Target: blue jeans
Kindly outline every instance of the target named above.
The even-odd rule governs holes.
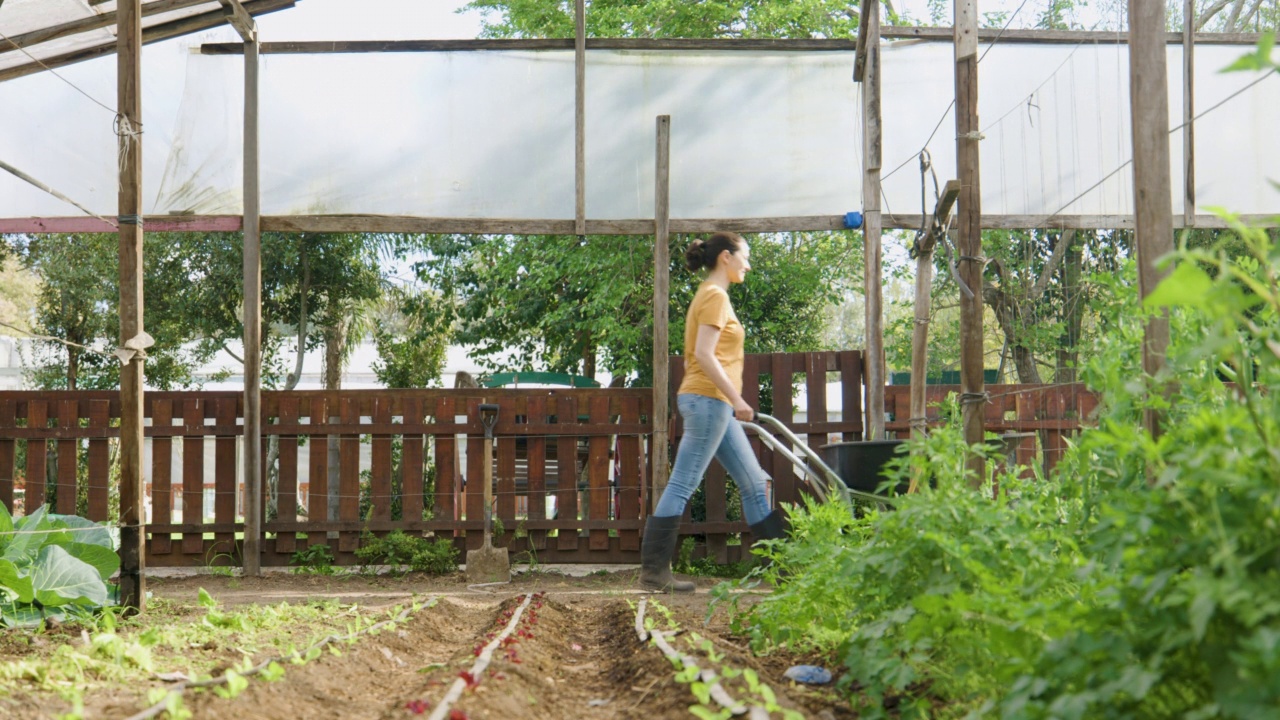
[[[656,518],[682,515],[686,505],[701,481],[713,457],[719,461],[739,487],[745,517],[748,524],[755,524],[764,519],[771,511],[766,483],[770,479],[756,459],[743,428],[734,418],[732,406],[718,399],[696,394],[679,394],[677,400],[677,407],[684,421],[684,430],[670,479],[654,511]]]

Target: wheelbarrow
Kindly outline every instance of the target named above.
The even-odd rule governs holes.
[[[832,449],[839,472],[832,467],[782,422],[766,414],[756,413],[751,421],[741,421],[743,428],[752,431],[770,448],[784,457],[801,470],[801,478],[821,501],[834,497],[851,506],[855,500],[880,505],[893,505],[894,498],[869,491],[865,487],[868,483],[856,482],[853,475],[869,468],[860,467],[863,463],[848,461],[855,458],[849,451],[842,450],[842,446],[861,446],[860,450],[871,450],[873,454],[866,464],[874,467],[873,478],[878,476],[878,469],[903,441],[892,440],[834,444],[823,447]],[[769,426],[788,442],[781,440],[761,424]],[[792,448],[800,448],[799,456]]]

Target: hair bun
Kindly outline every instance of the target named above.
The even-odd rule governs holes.
[[[686,265],[690,271],[697,271],[703,268],[706,264],[706,243],[700,239],[695,239],[685,252]]]

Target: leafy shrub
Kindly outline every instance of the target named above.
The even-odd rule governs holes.
[[[870,511],[855,516],[847,506],[810,504],[792,511],[792,538],[766,548],[773,564],[754,573],[781,584],[780,589],[734,617],[758,649],[787,646],[826,652],[843,664],[842,682],[865,717],[884,716],[889,696],[903,717],[1102,718],[1276,718],[1280,702],[1280,439],[1280,252],[1264,232],[1234,226],[1249,254],[1238,258],[1216,250],[1180,250],[1175,271],[1148,299],[1147,313],[1169,308],[1173,340],[1164,372],[1152,379],[1141,373],[1142,322],[1131,272],[1109,286],[1115,301],[1100,320],[1107,327],[1082,374],[1102,400],[1095,426],[1080,433],[1050,479],[1028,482],[1002,476],[1000,497],[969,489],[962,433],[952,425],[911,443],[912,458],[896,468],[899,478],[921,471],[937,488],[899,499],[892,512]],[[1143,428],[1145,411],[1163,412],[1162,432],[1155,438]]]
[[[65,606],[100,607],[109,603],[108,578],[118,570],[120,563],[107,528],[82,518],[52,514],[44,506],[16,521],[0,503],[0,614],[6,626],[37,625],[47,616],[60,614]]]
[[[449,539],[430,539],[408,535],[398,529],[381,538],[367,533],[362,539],[361,546],[355,553],[365,566],[378,563],[396,566],[408,566],[410,570],[435,575],[448,574],[457,571],[459,552]]]

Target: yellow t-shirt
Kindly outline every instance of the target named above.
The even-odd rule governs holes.
[[[729,399],[712,383],[695,356],[695,351],[699,325],[709,325],[719,328],[721,332],[714,353],[735,389],[741,392],[744,360],[744,347],[745,333],[735,314],[726,291],[713,283],[703,282],[690,305],[686,318],[684,350],[685,375],[677,393],[683,394],[690,393],[715,398],[731,404]]]

